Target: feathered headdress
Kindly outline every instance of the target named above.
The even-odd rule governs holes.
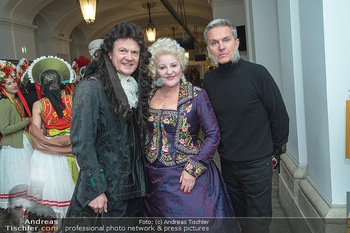
[[[72,68],[75,72],[77,74],[81,74],[79,75],[83,76],[86,70],[86,66],[92,62],[87,57],[83,56],[79,56],[79,59],[75,58],[73,59]]]

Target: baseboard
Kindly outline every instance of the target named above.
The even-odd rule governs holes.
[[[316,233],[342,233],[346,232],[346,219],[343,218],[346,216],[346,205],[332,205],[325,195],[321,192],[308,175],[307,167],[298,165],[291,155],[286,152],[281,157],[279,183],[279,194],[281,205],[284,210],[287,217],[289,217],[290,226],[294,232]]]

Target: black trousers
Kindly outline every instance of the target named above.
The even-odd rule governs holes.
[[[103,212],[102,214],[95,214],[91,208],[92,213],[91,215],[96,217],[84,218],[65,218],[63,226],[63,232],[68,233],[93,232],[97,233],[116,232],[128,232],[128,226],[136,226],[138,219],[133,217],[141,217],[142,211],[142,197],[121,201],[108,201],[108,213]],[[80,231],[76,226],[81,226]],[[88,230],[93,228],[93,230]]]
[[[120,201],[116,201],[108,203],[108,212],[103,214],[103,218],[100,218],[100,224],[104,226],[104,232],[121,232],[128,233],[128,226],[136,226],[138,220],[133,217],[141,217],[142,211],[142,198],[135,198],[128,200]]]
[[[233,203],[234,210],[241,226],[242,233],[268,233],[272,215],[272,203],[271,199],[272,185],[272,177],[273,173],[272,168],[272,162],[271,155],[263,158],[251,161],[237,162],[232,162],[221,158],[222,175],[227,187],[231,199]]]
[[[108,206],[108,213],[103,214],[106,217],[141,217],[142,213],[142,198],[133,198],[135,199],[131,199],[122,201],[116,201],[112,203]]]

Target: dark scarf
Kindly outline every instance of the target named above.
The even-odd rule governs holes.
[[[65,109],[65,105],[62,102],[61,92],[60,89],[56,90],[50,90],[50,86],[52,82],[52,81],[49,82],[45,84],[47,85],[42,85],[42,92],[44,96],[48,98],[50,102],[53,106],[54,110],[55,110],[59,117],[63,117],[63,110]],[[58,86],[60,86],[60,83],[58,83]]]

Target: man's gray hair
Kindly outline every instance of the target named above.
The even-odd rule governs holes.
[[[207,44],[208,46],[208,32],[213,28],[219,26],[227,26],[231,28],[232,36],[233,34],[234,39],[238,39],[237,36],[237,31],[236,27],[233,26],[230,20],[224,19],[214,19],[207,25],[203,34],[204,34],[204,37]],[[240,55],[237,47],[235,47],[233,52],[232,55],[231,61],[234,63],[236,63],[239,61],[240,57]],[[208,55],[214,65],[217,66],[217,61],[210,51],[210,49],[208,49]]]
[[[226,19],[214,19],[207,25],[203,34],[206,42],[208,45],[208,31],[217,26],[229,26],[231,29],[232,34],[235,39],[239,39],[237,37],[237,31],[236,27],[233,26],[230,20]]]

